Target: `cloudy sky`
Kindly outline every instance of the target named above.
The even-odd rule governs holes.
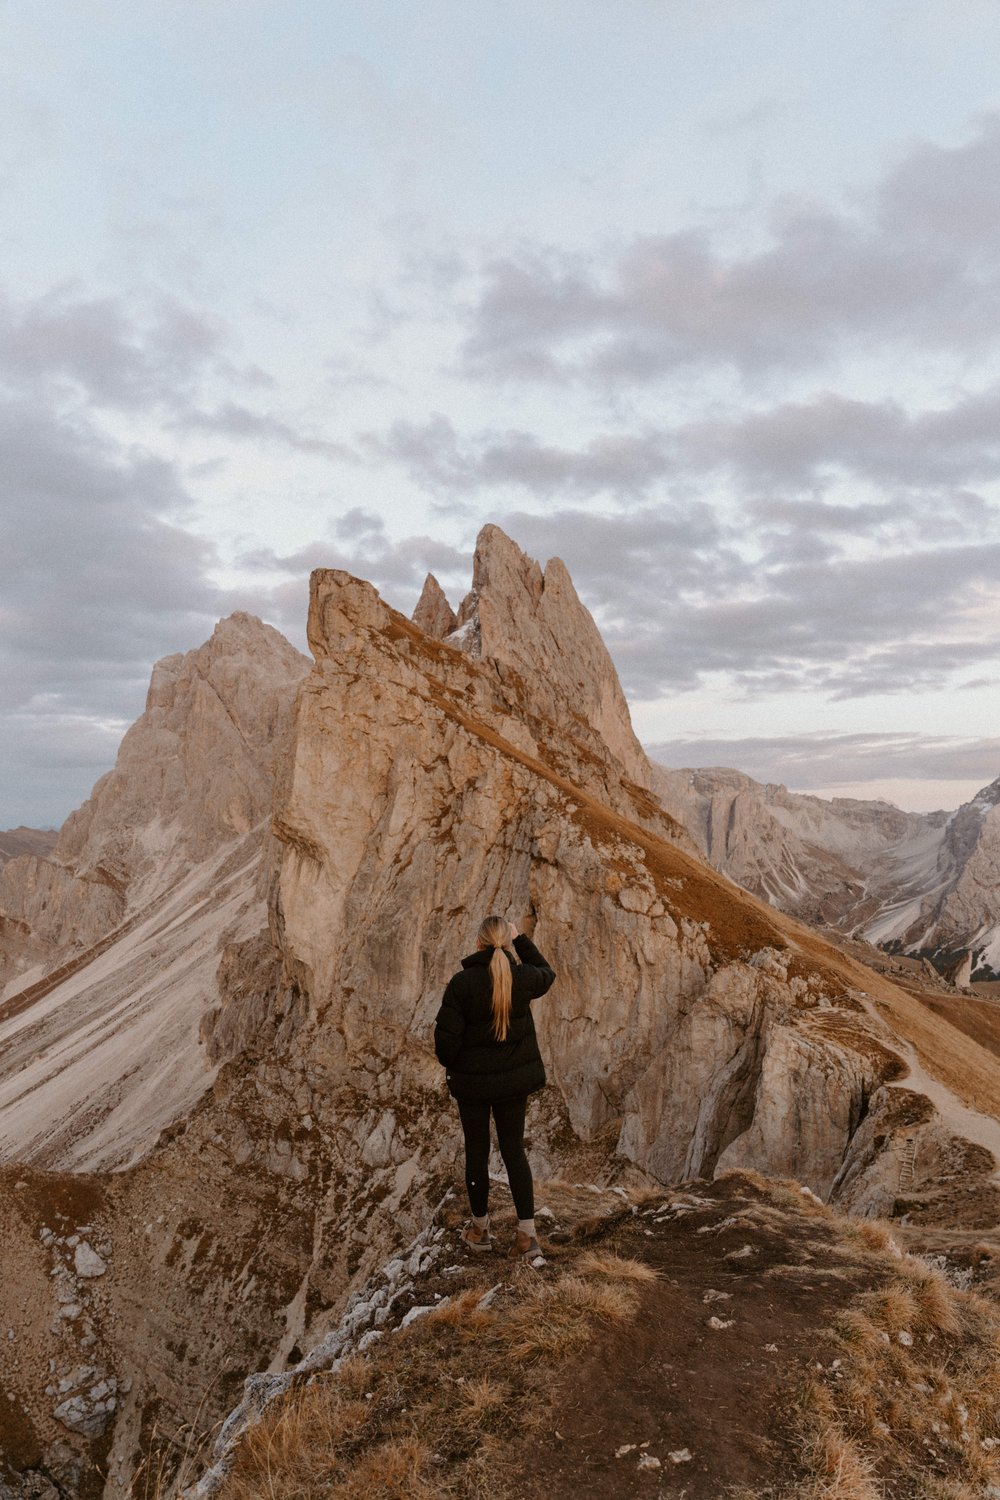
[[[58,824],[112,761],[122,731],[141,709],[152,661],[205,639],[219,615],[249,607],[301,642],[309,567],[347,565],[408,610],[430,568],[455,600],[465,590],[477,527],[495,520],[536,557],[563,556],[607,636],[644,742],[670,764],[727,764],[822,795],[888,796],[907,808],[953,807],[1000,773],[1000,158],[1000,7],[988,0],[456,0],[0,0],[0,499],[3,509],[0,824]]]

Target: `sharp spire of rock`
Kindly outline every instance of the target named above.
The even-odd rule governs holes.
[[[474,557],[472,588],[459,606],[457,627],[447,640],[475,657],[492,658],[512,666],[527,679],[551,716],[579,715],[597,731],[631,778],[642,785],[649,785],[649,762],[632,728],[628,705],[613,662],[591,614],[579,598],[564,562],[558,558],[550,559],[544,570],[497,526],[489,523],[479,532]]]
[[[458,619],[438,581],[432,573],[428,573],[419,599],[412,617],[413,623],[429,635],[442,639],[453,631],[459,623]]]

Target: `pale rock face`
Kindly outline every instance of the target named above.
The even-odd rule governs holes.
[[[85,949],[204,860],[262,823],[270,815],[274,759],[306,661],[279,633],[251,615],[236,614],[220,622],[209,641],[192,652],[166,657],[154,667],[144,713],[123,737],[115,769],[100,779],[87,802],[66,820],[51,855],[10,859],[0,874],[0,960],[6,959],[6,979],[35,963],[43,969],[70,953]]]
[[[78,876],[49,856],[17,856],[0,872],[0,980],[5,982],[35,965],[43,968],[61,950],[88,947],[97,936],[116,927],[123,918],[125,907],[124,891],[100,869]]]
[[[814,1029],[805,1024],[798,1026],[775,1026],[766,1041],[753,1104],[751,1125],[722,1152],[717,1164],[719,1170],[768,1160],[772,1173],[797,1179],[825,1199],[829,1196],[849,1143],[861,1117],[864,1100],[873,1080],[873,1068],[861,1054],[840,1046],[817,1025]]]
[[[954,814],[947,827],[945,846],[939,865],[945,876],[944,889],[938,900],[926,903],[904,940],[928,948],[933,947],[970,952],[970,976],[977,968],[1000,976],[1000,778]]]
[[[209,641],[190,653],[165,658],[153,668],[145,712],[124,737],[115,770],[98,784],[91,798],[62,826],[56,857],[84,869],[106,867],[125,884],[159,882],[165,857],[195,863],[260,823],[270,813],[273,761],[281,726],[307,662],[277,631],[250,615],[238,613],[219,623]]]
[[[649,786],[649,763],[633,731],[628,706],[612,661],[592,617],[579,598],[563,562],[554,557],[543,570],[497,527],[489,524],[479,534],[475,553],[472,589],[458,609],[458,626],[449,641],[479,658],[493,658],[514,667],[525,679],[537,711],[560,716],[565,731],[575,718],[592,725],[635,782]]]
[[[308,638],[318,661],[300,693],[293,746],[276,799],[276,834],[285,847],[275,890],[275,920],[287,976],[309,999],[304,1036],[320,1021],[325,1064],[343,1079],[377,1092],[433,1086],[440,1076],[428,1045],[442,986],[471,942],[477,919],[488,910],[537,914],[536,939],[561,978],[536,1014],[540,1040],[574,1132],[587,1141],[616,1129],[620,1153],[662,1178],[713,1172],[721,1158],[781,1172],[799,1166],[819,1192],[829,1191],[858,1118],[861,1094],[882,1077],[876,1048],[855,1050],[829,1038],[813,1013],[823,981],[789,980],[786,958],[762,967],[753,952],[781,939],[755,914],[741,944],[727,934],[740,897],[732,887],[705,888],[705,922],[691,919],[695,888],[714,878],[686,852],[672,825],[622,772],[622,760],[588,739],[568,708],[578,692],[572,675],[498,673],[486,643],[500,623],[482,603],[496,583],[481,562],[476,603],[485,648],[479,661],[425,637],[387,607],[370,586],[337,571],[313,575]],[[489,537],[483,554],[511,570],[515,601],[542,599],[545,574]],[[366,1149],[382,1153],[381,1123]],[[575,642],[563,634],[562,653],[575,658]]]
[[[152,1149],[161,1131],[193,1108],[220,1069],[272,1015],[275,990],[274,949],[267,934],[266,855],[276,753],[283,742],[305,660],[275,631],[247,614],[223,620],[203,647],[156,664],[144,713],[124,738],[115,769],[99,782],[87,804],[68,819],[52,856],[14,858],[0,874],[0,899],[6,912],[0,931],[7,968],[6,1003],[0,1005],[0,1160],[18,1159],[65,1170],[118,1170]]]
[[[412,616],[413,623],[428,635],[441,639],[450,634],[458,626],[458,617],[452,609],[440,585],[433,574],[428,574],[419,600]]]

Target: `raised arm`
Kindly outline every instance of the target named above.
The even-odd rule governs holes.
[[[513,945],[519,959],[530,990],[530,998],[537,998],[544,994],[555,981],[556,976],[554,971],[530,939],[525,934],[520,934],[513,938]]]

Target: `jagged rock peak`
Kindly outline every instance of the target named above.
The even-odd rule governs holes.
[[[269,812],[271,767],[279,729],[309,662],[275,629],[249,613],[237,612],[218,622],[211,637],[197,648],[160,659],[152,671],[145,712],[131,727],[122,741],[114,771],[100,782],[88,802],[68,819],[60,834],[58,853],[63,860],[92,863],[95,843],[105,843],[113,829],[117,841],[158,820],[163,826],[184,827],[191,857],[200,858],[220,839],[246,832]]]
[[[489,523],[480,530],[475,550],[472,587],[458,610],[458,625],[446,641],[474,656],[509,663],[549,699],[552,715],[578,714],[592,724],[634,781],[649,785],[649,763],[633,731],[628,707],[614,665],[592,616],[580,600],[564,562],[552,557],[543,569],[497,526]]]
[[[419,600],[412,616],[413,623],[426,633],[440,639],[450,634],[458,624],[458,619],[438,581],[432,573],[428,573]]]
[[[271,810],[274,756],[288,728],[293,698],[309,663],[278,631],[249,613],[239,612],[219,622],[209,640],[193,650],[164,657],[153,667],[144,712],[123,737],[114,769],[98,780],[88,800],[65,820],[54,849],[9,860],[0,875],[0,912],[19,923],[17,951],[0,942],[0,982],[38,962],[47,966],[66,953],[89,947],[136,909],[180,879],[195,864],[264,823]]]
[[[270,682],[284,682],[301,678],[309,663],[277,629],[248,612],[237,611],[217,622],[209,639],[186,653],[173,653],[156,662],[152,670],[146,705],[147,710],[171,705],[175,683],[199,677],[209,681],[223,703],[235,710],[238,718],[243,714],[254,720],[258,712],[240,691],[244,674],[249,672],[255,680],[263,678]]]

